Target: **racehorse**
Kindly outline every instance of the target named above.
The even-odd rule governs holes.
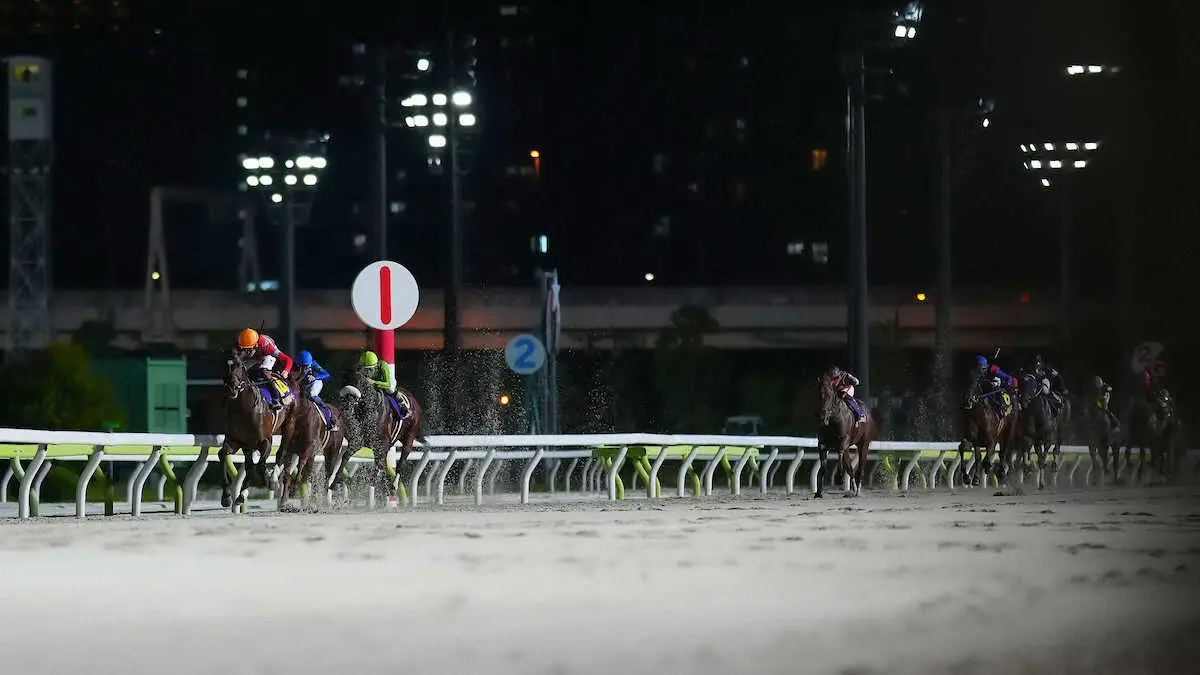
[[[246,481],[264,487],[268,485],[267,462],[270,456],[273,436],[281,433],[285,444],[291,435],[288,423],[294,403],[290,395],[278,411],[272,410],[264,394],[252,379],[245,358],[234,348],[227,354],[226,369],[223,379],[226,394],[225,407],[225,437],[219,452],[223,480],[222,507],[236,507],[244,502],[248,494],[248,484],[244,484],[236,498],[232,494],[233,480],[226,469],[231,454],[242,450],[245,460]],[[257,463],[253,455],[254,451],[258,453]]]
[[[306,488],[311,487],[311,479],[314,469],[314,460],[318,452],[323,453],[326,471],[335,471],[340,460],[345,433],[345,426],[340,409],[326,403],[333,429],[328,428],[318,405],[311,397],[295,373],[291,386],[297,397],[291,420],[292,431],[287,442],[282,443],[276,457],[275,470],[279,486],[278,510],[288,511],[287,500],[298,481],[301,486],[301,501],[302,507],[307,500]]]
[[[400,467],[408,457],[416,440],[426,441],[421,432],[423,410],[412,392],[396,387],[396,397],[404,401],[410,412],[402,421],[393,405],[386,400],[384,392],[375,387],[368,377],[354,370],[350,376],[353,384],[344,386],[339,392],[345,424],[347,444],[335,466],[327,469],[327,491],[331,499],[334,491],[343,484],[343,472],[350,458],[361,448],[368,447],[372,450],[378,475],[374,476],[390,499],[395,496]],[[393,468],[387,464],[387,452],[398,443],[402,443],[400,454]]]
[[[1000,389],[984,394],[976,377],[967,387],[963,401],[964,421],[963,436],[958,448],[960,465],[965,466],[965,453],[969,449],[977,453],[977,448],[983,448],[983,456],[973,463],[970,470],[963,469],[962,480],[964,485],[979,485],[981,478],[985,483],[991,470],[991,463],[999,446],[1001,461],[997,471],[999,479],[1005,478],[1010,457],[1011,445],[1014,440],[1018,414],[1016,408],[1008,398],[1007,393]],[[1008,412],[1002,412],[990,401],[990,397],[1002,397]]]
[[[1047,452],[1052,454],[1049,467],[1052,472],[1057,472],[1063,438],[1067,429],[1070,412],[1070,401],[1064,401],[1062,409],[1058,413],[1054,410],[1047,384],[1032,373],[1024,373],[1021,377],[1019,394],[1020,414],[1019,421],[1018,464],[1023,472],[1029,469],[1029,451],[1036,451],[1038,458],[1037,489],[1045,488],[1044,472],[1047,466]]]
[[[1100,471],[1095,479],[1097,485],[1111,473],[1115,474],[1118,454],[1120,449],[1121,427],[1119,423],[1101,403],[1107,404],[1111,394],[1106,392],[1101,394],[1102,400],[1095,401],[1085,407],[1085,418],[1090,459],[1093,467],[1099,467]],[[1110,465],[1110,449],[1113,454]]]
[[[1158,390],[1151,395],[1136,398],[1129,415],[1125,440],[1124,466],[1129,466],[1132,448],[1139,447],[1139,464],[1135,478],[1137,482],[1141,481],[1146,459],[1146,449],[1151,449],[1150,466],[1157,466],[1164,479],[1173,468],[1172,446],[1177,425],[1173,398],[1165,388]]]
[[[817,378],[818,388],[821,398],[821,424],[817,434],[818,456],[818,466],[816,498],[823,498],[825,468],[830,449],[835,448],[839,454],[841,471],[850,478],[850,492],[845,496],[859,496],[867,463],[869,448],[875,432],[875,423],[872,411],[862,403],[866,419],[860,424],[856,424],[856,416],[845,403],[833,380],[827,374]],[[852,446],[857,449],[857,465],[853,464],[854,456],[850,451]]]

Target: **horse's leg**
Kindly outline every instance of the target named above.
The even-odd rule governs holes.
[[[854,490],[855,470],[853,466],[853,456],[850,451],[850,443],[848,438],[842,441],[839,453],[839,463],[844,476],[843,482],[848,479],[851,488],[843,495],[848,497],[854,495]]]
[[[858,463],[855,468],[853,482],[852,480],[853,493],[855,497],[860,495],[865,475],[869,452],[870,440],[865,438],[860,441],[858,451]]]
[[[962,486],[968,486],[970,481],[969,473],[966,468],[967,466],[965,458],[965,454],[968,444],[968,440],[963,437],[958,447],[958,470],[960,473],[959,479]]]
[[[822,445],[818,447],[818,463],[816,484],[817,488],[814,498],[824,498],[824,476],[826,469],[826,465],[828,457],[828,448]]]
[[[226,469],[227,463],[233,450],[228,438],[225,439],[220,447],[218,455],[220,472],[222,479],[222,491],[221,504],[223,508],[228,508],[232,506],[232,496],[231,492],[232,488],[233,480]]]

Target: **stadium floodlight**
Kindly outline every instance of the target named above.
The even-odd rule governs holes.
[[[922,19],[923,13],[922,2],[913,1],[907,3],[902,11],[894,11],[892,17],[893,28],[892,37],[898,40],[910,40],[915,39],[918,27]]]
[[[1041,180],[1041,184],[1045,187],[1049,188],[1051,184],[1049,179],[1047,178],[1042,178]]]
[[[243,168],[247,171],[253,171],[258,170],[260,166],[258,158],[251,157],[247,157],[242,160],[242,164]]]
[[[445,106],[447,102],[447,96],[443,93],[434,93],[431,98],[433,105],[438,106]]]
[[[321,156],[316,156],[312,158],[312,168],[319,170],[323,169],[327,167],[327,161],[325,157]]]
[[[293,186],[297,184],[297,177],[292,174],[287,174],[284,179],[285,184],[289,186]]]
[[[1052,151],[1055,149],[1055,145],[1052,143],[1044,143],[1043,147],[1047,151]]]
[[[263,175],[259,177],[259,182],[261,186],[268,187],[273,184],[273,179],[271,175]]]
[[[446,126],[448,122],[448,118],[446,114],[439,112],[440,113],[435,113],[432,117],[433,124],[436,126]]]
[[[271,195],[271,202],[278,204],[283,201],[283,196],[279,193],[275,193]]]
[[[1049,168],[1055,169],[1062,168],[1062,160],[1049,160]]]
[[[472,97],[469,92],[460,90],[453,93],[451,100],[455,106],[464,107],[469,106],[472,101]]]
[[[1097,150],[1099,145],[1097,142],[1086,142],[1084,145],[1085,150],[1092,151]]]
[[[431,148],[444,148],[447,144],[447,140],[445,136],[441,134],[433,134],[428,137],[428,143]]]
[[[1087,165],[1087,160],[1074,160],[1074,168],[1085,168]]]
[[[419,127],[425,127],[429,125],[429,118],[424,115],[417,115],[413,117],[414,126]]]
[[[269,156],[265,156],[258,158],[258,164],[260,169],[266,170],[270,170],[275,166],[275,162],[273,158]]]
[[[459,115],[459,124],[462,126],[474,126],[476,123],[476,115],[469,113],[464,113]]]
[[[1032,160],[1028,163],[1031,168],[1036,169],[1040,169],[1042,166],[1042,162],[1039,160]]]
[[[306,174],[303,178],[303,184],[307,186],[314,186],[317,184],[318,180],[317,176],[314,174]]]
[[[432,62],[427,58],[419,58],[416,63],[417,70],[421,72],[426,72],[430,70],[432,66]]]
[[[257,187],[259,184],[259,180],[257,176],[253,175],[246,176],[246,182],[249,187]]]
[[[1064,144],[1067,151],[1076,151],[1079,147],[1077,143],[1073,142],[1068,142]]]
[[[1066,70],[1068,75],[1075,75],[1084,74],[1085,70],[1084,66],[1080,65],[1072,65],[1068,66]]]

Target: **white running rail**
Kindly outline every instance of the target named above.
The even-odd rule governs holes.
[[[659,472],[666,461],[678,461],[678,496],[686,496],[686,477],[704,475],[696,493],[711,496],[714,471],[724,465],[730,473],[730,490],[740,495],[744,480],[757,478],[761,494],[773,489],[777,472],[786,465],[785,492],[795,492],[795,478],[803,462],[810,461],[809,490],[816,492],[819,467],[815,438],[772,436],[677,435],[633,433],[623,434],[431,436],[408,457],[415,464],[405,487],[414,499],[424,477],[424,492],[435,504],[444,504],[446,480],[456,463],[462,463],[458,478],[458,494],[465,494],[467,475],[473,472],[475,504],[483,504],[485,483],[491,495],[505,462],[524,462],[518,487],[522,503],[529,502],[531,477],[540,463],[547,462],[547,483],[551,492],[557,491],[560,468],[567,463],[561,486],[569,493],[576,474],[580,491],[594,493],[606,488],[608,499],[618,499],[624,490],[620,475],[628,457],[646,469],[646,476],[633,472],[632,486],[642,477],[649,497],[659,496]],[[162,468],[172,462],[190,462],[186,475],[178,481],[183,493],[177,512],[189,514],[199,480],[215,457],[224,437],[216,435],[75,432],[0,428],[0,461],[9,460],[0,479],[0,502],[7,501],[10,482],[17,479],[18,518],[29,518],[42,484],[54,462],[86,462],[76,487],[76,516],[85,517],[87,487],[101,461],[138,463],[127,483],[126,494],[132,515],[140,515],[143,489],[152,473],[158,470],[157,499],[161,500],[167,479]],[[879,441],[872,444],[867,487],[873,487],[876,465],[884,461],[892,471],[892,489],[909,490],[915,475],[927,490],[934,488],[940,475],[947,487],[954,488],[954,478],[960,466],[956,442]],[[1086,462],[1085,485],[1093,472],[1086,446],[1063,446],[1064,465],[1052,475],[1053,484],[1064,469],[1068,486],[1077,484],[1076,470]],[[373,461],[365,450],[352,459],[357,464]],[[696,460],[708,463],[701,471],[691,474]],[[967,453],[967,471],[975,462],[973,453]],[[244,463],[241,453],[231,458],[235,463]]]

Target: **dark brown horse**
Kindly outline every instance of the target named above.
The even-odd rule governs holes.
[[[1037,489],[1045,488],[1045,471],[1048,467],[1054,473],[1058,469],[1062,443],[1067,433],[1071,409],[1068,401],[1064,401],[1062,408],[1056,411],[1052,404],[1049,382],[1030,372],[1021,374],[1019,400],[1020,405],[1017,448],[1018,452],[1017,463],[1023,476],[1030,468],[1030,452],[1036,452],[1038,457]],[[1047,464],[1048,454],[1051,460]]]
[[[347,444],[336,466],[329,470],[327,486],[330,496],[343,483],[345,470],[351,457],[362,448],[371,448],[377,474],[374,478],[384,495],[395,497],[400,467],[408,457],[416,440],[426,441],[421,433],[422,409],[416,397],[405,389],[397,387],[396,396],[408,407],[408,414],[402,421],[383,393],[365,376],[357,371],[351,371],[350,376],[352,384],[342,388],[339,393],[345,423]],[[394,467],[387,464],[388,451],[398,443],[402,446]]]
[[[1138,396],[1130,411],[1124,443],[1124,465],[1129,467],[1133,447],[1139,448],[1139,462],[1134,481],[1140,483],[1146,468],[1156,467],[1164,480],[1174,471],[1177,463],[1173,455],[1174,436],[1178,428],[1173,397],[1164,387],[1151,393]],[[1147,448],[1151,453],[1147,464]]]
[[[1015,404],[1002,389],[988,394],[983,393],[976,377],[968,386],[963,401],[964,421],[963,436],[958,449],[960,465],[965,467],[965,454],[969,449],[977,453],[979,448],[983,449],[982,458],[977,457],[970,471],[962,469],[962,481],[964,485],[979,485],[981,480],[986,481],[998,446],[1001,460],[997,474],[1003,479],[1006,475],[1018,420],[1018,412]],[[989,397],[1001,397],[996,403],[989,401]],[[999,410],[1003,406],[1007,412]]]
[[[306,387],[297,379],[290,383],[293,390],[297,392],[297,399],[291,417],[291,433],[286,443],[282,443],[276,457],[275,468],[279,485],[278,510],[283,511],[289,510],[287,501],[297,483],[301,486],[301,507],[307,503],[317,452],[323,453],[327,471],[335,470],[341,456],[345,433],[345,426],[340,410],[335,406],[326,404],[332,424],[332,429],[328,428],[318,405],[309,395]]]
[[[259,386],[252,379],[245,358],[235,349],[228,353],[226,359],[226,371],[223,378],[226,396],[225,405],[225,437],[219,452],[223,480],[222,507],[237,506],[244,502],[247,496],[249,483],[263,487],[268,486],[267,463],[270,456],[273,436],[280,433],[285,440],[291,436],[288,424],[295,397],[289,396],[280,410],[272,411]],[[237,495],[233,495],[233,480],[226,469],[231,454],[243,450],[245,462],[246,481]],[[253,452],[259,453],[256,462]]]
[[[1116,456],[1119,452],[1121,432],[1121,426],[1115,415],[1108,408],[1111,398],[1111,390],[1105,389],[1097,392],[1097,399],[1084,407],[1089,452],[1095,484],[1100,485],[1110,474],[1115,474],[1116,466]],[[1113,457],[1110,463],[1110,451]]]
[[[830,449],[837,450],[841,463],[841,472],[850,477],[850,492],[845,496],[856,496],[860,494],[867,463],[869,448],[875,432],[875,424],[872,411],[862,403],[866,419],[860,424],[856,423],[857,419],[854,413],[842,399],[834,378],[824,375],[817,379],[821,402],[821,424],[817,434],[818,458],[817,490],[815,498],[824,497],[824,473]],[[852,446],[857,449],[857,465],[854,464],[854,456],[851,452]]]

